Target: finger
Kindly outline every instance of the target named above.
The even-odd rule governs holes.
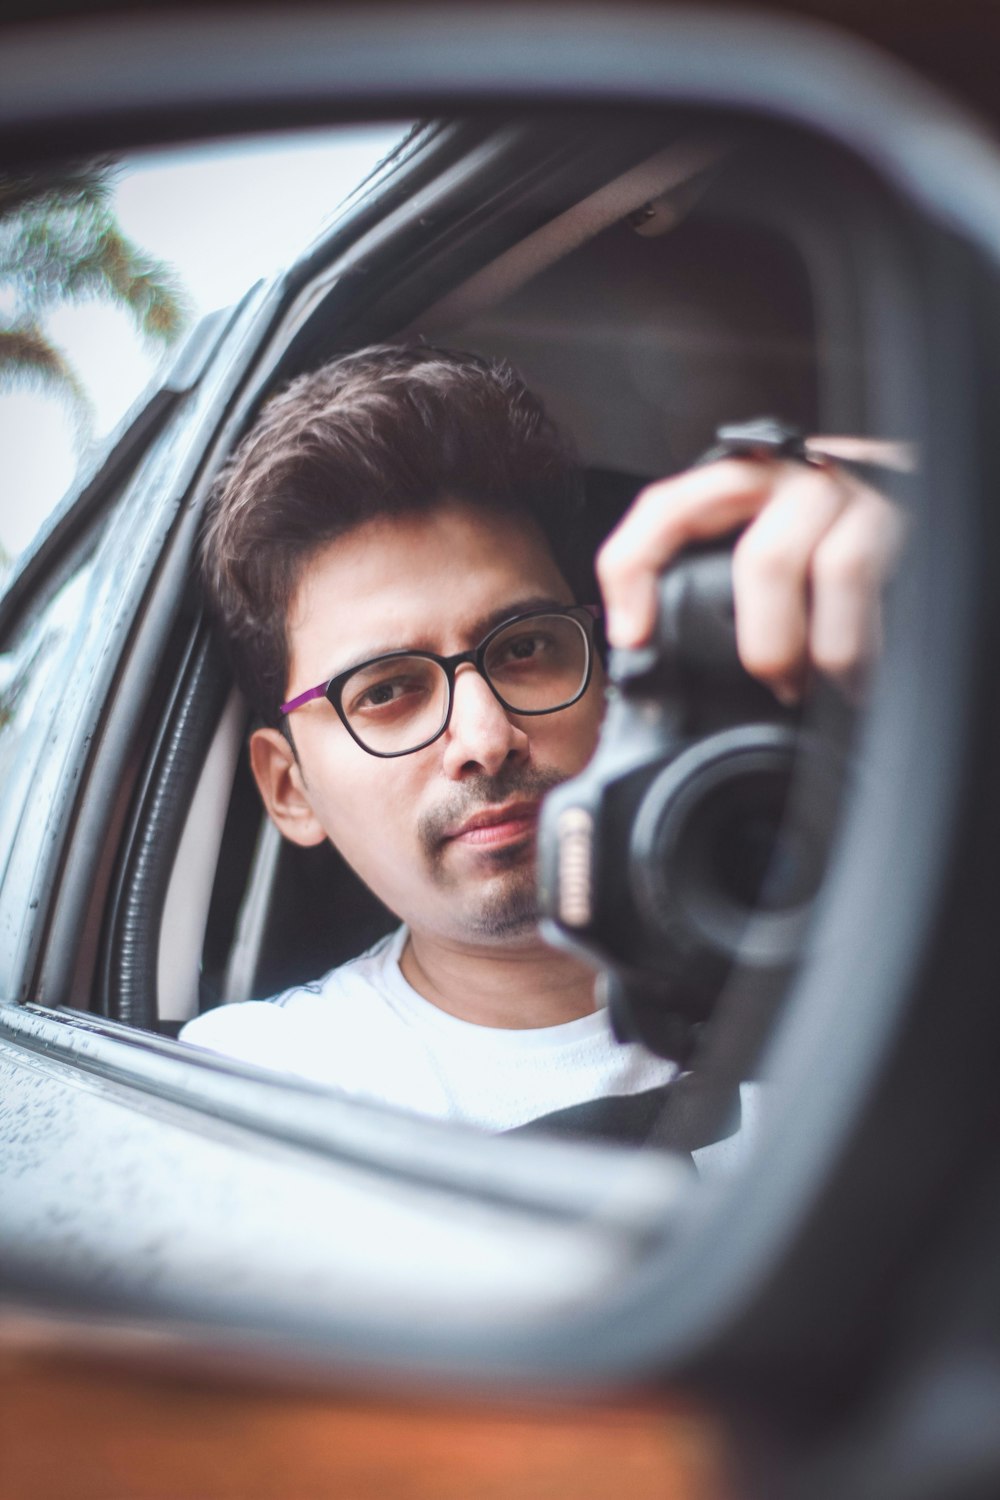
[[[865,438],[854,436],[831,436],[808,437],[805,443],[806,448],[818,456],[871,465],[904,473],[913,473],[917,470],[918,456],[916,446],[908,442]]]
[[[756,515],[767,499],[773,482],[775,464],[743,460],[723,460],[654,484],[643,490],[597,554],[596,568],[606,608],[606,624],[609,641],[615,647],[637,647],[649,641],[656,617],[656,577],[685,545],[725,534]]]
[[[734,548],[733,574],[737,645],[742,663],[748,671],[771,687],[782,700],[791,701],[799,695],[807,672],[810,645],[809,610],[810,565],[815,551],[851,501],[852,489],[836,471],[782,463],[769,501]]]
[[[835,679],[853,696],[857,696],[867,668],[879,653],[881,633],[881,598],[883,586],[898,555],[903,537],[903,523],[896,507],[878,493],[865,487],[860,489],[815,551],[811,566],[812,604],[809,651],[813,663],[825,674]]]

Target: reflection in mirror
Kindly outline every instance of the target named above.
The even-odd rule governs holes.
[[[255,384],[205,510],[201,586],[237,681],[188,804],[158,931],[159,1024],[191,1045],[417,1115],[481,1128],[645,1144],[681,1154],[704,1175],[729,1172],[752,1140],[764,1043],[808,941],[853,764],[879,640],[881,593],[901,546],[897,475],[913,461],[867,409],[862,371],[869,354],[858,216],[837,210],[864,187],[839,163],[762,131],[732,135],[690,120],[460,122],[428,129],[310,263],[256,367]]]

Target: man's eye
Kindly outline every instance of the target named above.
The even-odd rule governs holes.
[[[509,672],[519,675],[542,670],[550,670],[557,666],[565,652],[560,641],[548,631],[534,629],[498,642],[488,662],[488,669],[495,674]]]
[[[531,632],[503,642],[496,654],[496,664],[500,666],[511,663],[528,662],[541,658],[551,649],[551,639],[541,632]]]
[[[393,677],[369,684],[364,690],[353,695],[348,710],[351,714],[377,711],[392,707],[402,707],[417,703],[426,689],[426,682],[415,678],[407,677]]]
[[[381,706],[390,702],[397,698],[403,690],[402,684],[398,682],[381,683],[370,689],[361,697],[360,702],[372,706]]]

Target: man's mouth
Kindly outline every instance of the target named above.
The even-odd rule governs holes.
[[[487,849],[497,848],[533,835],[537,824],[539,805],[537,801],[520,801],[483,809],[467,818],[445,834],[445,842]]]
[[[418,839],[431,865],[436,865],[450,848],[461,849],[512,861],[533,850],[542,798],[564,779],[564,775],[549,768],[508,765],[495,776],[477,775],[452,790],[437,807],[423,814],[417,822]]]

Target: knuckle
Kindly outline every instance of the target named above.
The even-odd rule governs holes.
[[[598,580],[603,585],[612,584],[628,577],[633,566],[633,560],[628,542],[615,533],[600,546],[595,558],[595,569]]]
[[[794,571],[794,562],[786,548],[772,538],[759,533],[755,528],[751,527],[736,544],[733,556],[734,577],[738,586],[742,584],[753,584],[757,586],[770,586],[783,581]]]
[[[857,539],[832,537],[817,549],[812,562],[811,575],[814,586],[823,589],[835,589],[852,593],[868,589],[873,583],[872,561],[866,548]]]
[[[614,538],[607,538],[599,547],[595,555],[595,571],[599,579],[603,581],[606,577],[609,569],[614,570]]]
[[[749,482],[759,482],[760,476],[767,474],[772,465],[772,459],[747,454],[742,456],[726,455],[714,460],[712,464],[705,466],[705,471],[713,474],[722,485],[733,487],[743,487]]]
[[[648,508],[649,504],[662,504],[666,502],[670,494],[670,481],[666,479],[657,479],[643,486],[637,493],[632,502],[632,508],[636,510]]]

